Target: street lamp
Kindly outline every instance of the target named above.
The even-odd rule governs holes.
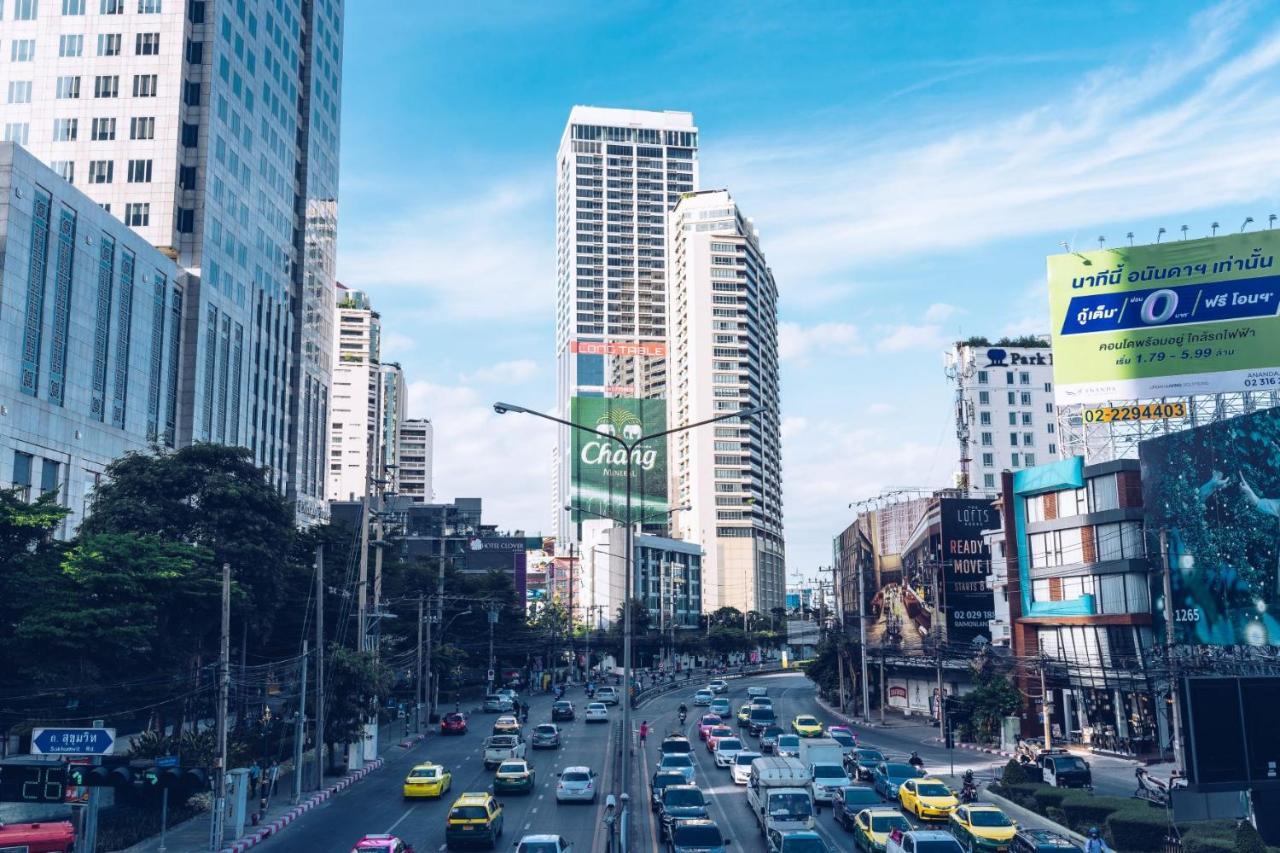
[[[575,430],[588,433],[597,438],[605,438],[619,445],[626,452],[625,521],[625,552],[623,648],[623,675],[626,697],[623,707],[623,738],[629,738],[631,730],[632,642],[632,611],[631,600],[635,597],[633,588],[632,495],[634,456],[639,447],[647,442],[703,426],[735,418],[744,419],[753,417],[766,411],[766,407],[757,405],[638,438],[632,441],[593,428],[518,405],[495,401],[493,408],[497,414],[516,413],[532,415]],[[623,797],[623,812],[626,812],[626,790],[630,783],[630,768],[631,754],[629,745],[622,751],[621,780],[620,786]]]

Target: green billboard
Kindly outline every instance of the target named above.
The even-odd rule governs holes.
[[[1280,267],[1274,262],[1280,251],[1280,231],[1272,230],[1226,236],[1049,256],[1048,273],[1057,405],[1148,399],[1251,390],[1280,390]]]
[[[656,399],[605,398],[579,396],[572,399],[570,420],[591,430],[572,429],[572,487],[575,520],[584,521],[603,516],[622,522],[626,509],[627,450],[612,436],[633,444],[640,437],[663,432],[666,428],[666,400]],[[640,444],[630,455],[632,470],[632,522],[659,520],[667,508],[667,441],[665,437]]]

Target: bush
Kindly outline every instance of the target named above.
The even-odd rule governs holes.
[[[1023,766],[1015,759],[1010,759],[1005,766],[1001,778],[1001,785],[1018,785],[1025,784],[1035,781],[1027,772]]]
[[[1268,848],[1255,827],[1249,821],[1240,821],[1235,834],[1235,849],[1241,853],[1267,853]]]
[[[1167,814],[1162,810],[1147,808],[1140,804],[1112,812],[1106,819],[1106,830],[1112,845],[1121,850],[1158,850],[1162,848],[1169,829]]]
[[[1034,790],[1032,795],[1035,803],[1035,809],[1038,813],[1048,815],[1050,809],[1061,810],[1064,801],[1070,792],[1064,789],[1045,786]]]
[[[1184,853],[1220,853],[1236,850],[1236,830],[1234,821],[1205,821],[1189,825],[1181,834]]]
[[[1112,813],[1131,808],[1134,802],[1131,798],[1104,796],[1095,796],[1079,791],[1073,791],[1063,800],[1062,807],[1067,824],[1072,829],[1083,834],[1091,827],[1101,828]]]
[[[1028,783],[1014,785],[1002,784],[996,789],[996,793],[1026,808],[1032,809],[1036,808],[1035,794],[1044,786]]]

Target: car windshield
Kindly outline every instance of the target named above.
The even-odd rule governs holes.
[[[570,702],[566,701],[558,701],[552,706],[559,710],[564,710],[568,709],[572,706]]]
[[[457,806],[451,809],[449,817],[452,819],[483,819],[487,817],[487,812],[484,806],[472,805],[466,806]]]
[[[513,773],[524,772],[525,767],[522,763],[514,762],[510,762],[501,764],[498,769],[498,773]]]
[[[522,842],[517,849],[517,853],[559,853],[558,848],[558,843],[553,841],[531,841],[527,842]]]
[[[750,765],[756,759],[761,757],[758,753],[750,752],[740,752],[735,756],[734,760],[737,765]]]
[[[783,747],[797,748],[799,744],[799,738],[795,735],[781,735],[777,737],[777,742],[778,746]]]
[[[974,826],[983,827],[1009,827],[1013,825],[1009,818],[999,811],[995,810],[972,810],[970,813],[970,821]]]
[[[566,771],[561,775],[561,780],[565,782],[572,782],[577,783],[589,781],[590,777],[588,773],[581,771]]]
[[[776,717],[771,708],[753,708],[750,713],[750,718],[753,722],[764,723],[775,721]]]
[[[916,840],[916,849],[917,853],[962,853],[963,849],[956,841],[951,839],[945,840]]]
[[[1084,760],[1078,757],[1057,758],[1053,760],[1055,772],[1074,771],[1084,771],[1088,769]]]
[[[885,775],[889,778],[893,778],[908,779],[916,776],[916,770],[911,764],[902,764],[893,763],[884,765],[885,769]]]
[[[722,721],[718,715],[711,714],[709,715],[704,715],[700,720],[701,725],[710,727],[720,724]]]
[[[884,762],[885,756],[881,753],[874,750],[867,750],[863,749],[858,751],[858,761],[864,763],[875,763]]]
[[[812,806],[810,797],[806,794],[796,793],[778,793],[768,797],[768,808],[771,816],[787,817],[794,819],[807,819],[812,813]]]
[[[761,737],[766,739],[771,738],[775,739],[782,734],[781,728],[776,726],[768,726],[763,731]]]
[[[414,768],[409,775],[410,778],[418,778],[433,779],[438,777],[438,768],[431,767],[433,768]]]
[[[486,701],[491,702],[498,702],[504,698],[496,694],[490,694],[486,696]]]
[[[796,724],[802,726],[817,726],[818,722],[815,718],[802,716],[796,719]]]
[[[900,815],[887,815],[885,816],[873,816],[871,819],[871,827],[873,832],[890,832],[895,829],[901,829],[905,831],[910,829],[910,825],[906,818]]]
[[[666,806],[695,806],[706,805],[701,789],[680,787],[670,787],[663,793],[663,801]]]
[[[846,805],[877,805],[881,802],[879,796],[873,789],[853,786],[842,788],[841,795],[843,800]]]
[[[719,739],[716,748],[721,751],[728,751],[739,750],[743,747],[741,741],[736,738],[724,737]]]
[[[722,845],[722,838],[718,827],[712,825],[699,824],[695,825],[678,825],[673,832],[673,843],[678,846],[701,847],[714,847]]]
[[[692,751],[692,744],[686,739],[680,738],[678,739],[669,739],[662,742],[661,749],[662,753],[687,753]]]
[[[497,748],[509,748],[514,746],[516,742],[515,736],[511,735],[499,735],[488,738],[488,745]]]
[[[850,735],[838,732],[830,734],[831,738],[846,747],[852,747],[856,742]]]
[[[685,778],[683,774],[678,772],[659,772],[654,776],[653,785],[656,788],[663,788],[671,784],[685,784]]]
[[[691,757],[687,754],[667,754],[662,760],[662,767],[691,767],[693,764]]]
[[[547,724],[543,724],[536,727],[535,733],[543,735],[553,735],[557,733],[557,730],[555,726]]]
[[[846,778],[842,769],[834,765],[814,765],[812,775],[816,778]]]
[[[782,853],[829,853],[829,849],[823,840],[818,838],[808,837],[792,837],[788,838],[784,836]]]
[[[951,794],[950,790],[943,784],[922,784],[917,786],[917,791],[920,796],[933,797],[944,797]]]

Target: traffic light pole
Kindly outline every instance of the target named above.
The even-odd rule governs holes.
[[[81,849],[82,853],[96,853],[98,820],[101,797],[98,787],[89,787],[88,802],[85,813],[82,844]],[[93,720],[93,728],[104,728],[104,720]],[[92,763],[96,766],[102,764],[102,756],[93,756]]]
[[[230,567],[229,563],[222,563],[222,587],[218,699],[216,708],[218,753],[216,757],[214,808],[210,849],[216,851],[221,849],[224,835],[228,722],[228,705],[230,680]]]
[[[169,795],[169,790],[166,785],[162,790],[161,824],[160,831],[160,837],[158,849],[158,853],[166,853],[167,816]]]

